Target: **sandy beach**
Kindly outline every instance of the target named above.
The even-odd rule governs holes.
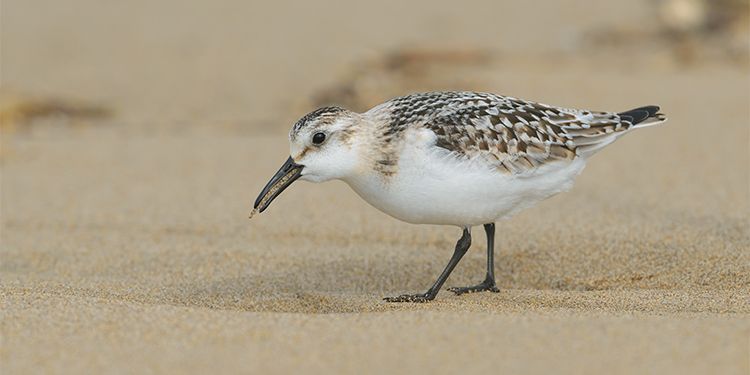
[[[476,17],[453,17],[465,10],[450,2],[433,7],[392,3],[369,7],[332,2],[318,5],[176,2],[112,4],[83,0],[62,3],[12,0],[2,4],[1,146],[0,319],[0,368],[4,374],[49,373],[611,373],[749,374],[750,366],[750,63],[734,43],[707,43],[734,34],[665,40],[658,27],[629,29],[635,22],[657,23],[648,2],[571,2],[540,10],[527,5],[486,3]],[[456,296],[444,290],[429,304],[386,304],[382,297],[425,290],[442,270],[461,231],[454,227],[406,225],[370,207],[342,182],[293,184],[265,213],[247,220],[255,196],[288,155],[286,133],[294,120],[319,105],[336,102],[360,110],[396,95],[437,88],[482,90],[566,106],[615,111],[657,103],[670,118],[666,125],[630,133],[592,159],[572,190],[497,225],[496,278],[501,292]],[[474,227],[474,245],[445,286],[461,286],[481,281],[485,265],[484,234]],[[750,42],[746,24],[740,24],[739,41]],[[543,28],[529,26],[529,11]]]

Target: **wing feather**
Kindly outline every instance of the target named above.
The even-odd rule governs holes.
[[[599,144],[606,144],[612,141],[612,137],[631,128],[634,124],[615,113],[568,109],[491,94],[464,92],[444,99],[435,116],[422,119],[419,124],[431,130],[437,135],[436,146],[448,150],[458,157],[483,159],[498,169],[511,173],[522,173],[552,162],[572,160],[580,156],[578,148],[585,145],[587,150]]]
[[[590,155],[613,141],[620,135],[633,128],[654,125],[666,119],[657,106],[648,106],[621,113],[603,112],[563,108],[494,94],[471,92],[431,92],[408,95],[390,100],[370,110],[367,114],[383,123],[384,155],[388,153],[390,143],[396,136],[407,128],[417,126],[429,129],[436,135],[435,146],[449,151],[458,158],[481,159],[500,170],[511,173],[523,173],[553,162],[563,162]]]

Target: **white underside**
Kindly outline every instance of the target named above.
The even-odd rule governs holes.
[[[345,180],[363,199],[380,210],[396,218],[410,223],[450,225],[465,227],[491,223],[511,216],[516,213],[558,193],[569,190],[572,186],[575,178],[585,167],[585,158],[580,157],[573,160],[550,163],[530,172],[513,175],[501,172],[480,160],[460,160],[445,150],[434,146],[433,134],[425,129],[405,133],[406,139],[398,160],[398,172],[386,178],[376,173],[358,175]]]

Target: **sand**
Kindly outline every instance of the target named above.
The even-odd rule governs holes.
[[[77,0],[68,5],[14,1],[3,2],[3,90],[21,102],[36,103],[38,98],[60,98],[106,110],[110,115],[90,117],[58,104],[57,110],[30,111],[7,105],[2,114],[15,113],[13,126],[2,125],[0,276],[0,367],[3,373],[459,373],[697,373],[748,374],[750,367],[750,83],[748,64],[702,48],[686,62],[681,50],[664,48],[664,40],[605,47],[585,52],[587,32],[606,26],[597,15],[615,12],[623,18],[617,30],[648,14],[646,3],[613,3],[589,8],[583,1],[539,11],[539,23],[560,29],[556,34],[536,28],[518,40],[513,32],[531,8],[504,4],[502,32],[492,39],[484,22],[472,30],[467,19],[441,30],[455,5],[425,9],[408,4],[384,32],[371,20],[310,20],[311,9],[299,9],[282,19],[290,7],[252,9],[244,3],[196,4],[180,8],[136,2],[125,8],[104,8],[95,1]],[[671,117],[667,125],[631,133],[593,158],[573,189],[497,225],[496,277],[501,292],[456,296],[444,290],[429,304],[385,304],[382,297],[426,290],[443,268],[461,231],[454,227],[405,225],[367,205],[342,182],[292,184],[265,212],[247,220],[257,194],[288,155],[285,131],[317,101],[342,100],[355,107],[421,88],[468,88],[498,92],[574,107],[620,110],[656,103]],[[479,282],[484,275],[484,234],[475,227],[473,247],[445,285],[454,287]],[[400,67],[382,63],[390,51],[414,51],[408,43],[450,51],[449,56],[488,56],[479,60],[424,57]],[[343,15],[364,11],[340,3],[320,7]],[[271,32],[296,22],[295,31],[277,34]],[[381,7],[368,10],[385,19],[390,14]],[[216,25],[208,30],[190,27],[202,23]],[[409,15],[421,17],[421,23],[408,23]],[[336,28],[357,30],[347,37]]]

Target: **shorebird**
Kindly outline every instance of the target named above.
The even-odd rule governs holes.
[[[556,194],[569,190],[591,156],[631,130],[658,124],[667,120],[657,106],[646,106],[618,113],[563,108],[489,93],[467,92],[431,92],[412,94],[390,100],[363,113],[358,113],[339,107],[323,107],[307,114],[294,124],[289,134],[290,156],[258,196],[250,216],[264,211],[279,194],[297,179],[318,182],[334,179],[343,180],[362,198],[376,208],[393,217],[409,223],[459,226],[462,234],[447,265],[434,283],[425,293],[407,294],[384,298],[389,302],[424,302],[433,300],[449,276],[471,245],[471,227],[483,224],[487,239],[487,268],[484,281],[474,286],[450,288],[456,295],[482,291],[498,292],[494,275],[494,245],[495,223]]]

